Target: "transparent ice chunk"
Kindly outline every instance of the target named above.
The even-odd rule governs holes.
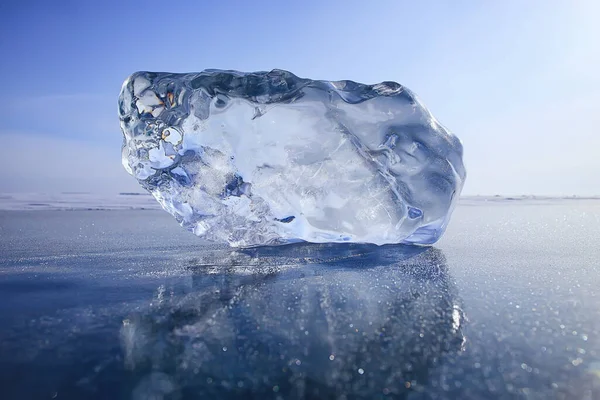
[[[119,99],[119,113],[124,140],[122,155],[123,165],[183,227],[206,239],[240,247],[297,242],[344,242],[430,244],[441,238],[465,180],[461,143],[458,138],[442,127],[411,91],[395,82],[366,85],[350,81],[329,81],[302,79],[284,70],[250,73],[206,69],[200,73],[185,74],[136,72],[125,81]]]

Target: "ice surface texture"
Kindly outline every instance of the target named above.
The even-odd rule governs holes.
[[[410,90],[395,82],[366,85],[350,81],[326,81],[303,79],[283,70],[251,73],[217,70],[206,70],[200,73],[185,74],[136,72],[125,81],[119,99],[119,113],[124,140],[122,158],[124,167],[186,228],[208,240],[243,246],[297,242],[346,242],[431,244],[438,240],[444,231],[465,180],[461,142],[438,122]]]

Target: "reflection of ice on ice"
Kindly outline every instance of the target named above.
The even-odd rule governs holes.
[[[141,377],[158,370],[167,375],[175,390],[192,390],[199,395],[238,396],[251,393],[256,396],[276,391],[284,397],[314,397],[345,393],[365,396],[376,393],[400,394],[427,382],[429,372],[445,355],[462,351],[465,339],[462,333],[464,318],[454,284],[449,276],[444,256],[439,249],[395,246],[297,244],[286,247],[253,249],[241,251],[217,250],[189,261],[193,283],[187,294],[162,298],[145,311],[129,316],[122,328],[122,343],[127,366]],[[133,330],[135,338],[128,337]]]

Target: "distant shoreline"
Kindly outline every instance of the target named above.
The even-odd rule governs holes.
[[[85,210],[89,211],[96,210],[161,210],[160,206],[149,193],[137,192],[124,192],[111,195],[103,195],[81,192],[64,192],[55,194],[39,193],[6,193],[0,194],[0,210],[9,211],[26,211],[47,210],[64,211]],[[555,204],[562,201],[595,201],[600,200],[600,196],[540,196],[532,195],[510,196],[474,196],[461,196],[458,205],[463,206],[492,205],[523,204],[541,205],[546,204]]]
[[[148,193],[128,192],[124,192],[111,195],[103,195],[81,192],[63,192],[54,194],[42,193],[8,193],[0,194],[0,210],[11,211],[26,211],[49,210],[63,211],[84,210],[160,210],[161,208],[154,198]]]

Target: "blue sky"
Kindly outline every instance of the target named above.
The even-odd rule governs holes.
[[[175,2],[137,1],[18,1],[1,3],[0,76],[4,98],[0,113],[0,139],[4,146],[0,160],[0,192],[20,191],[33,192],[73,191],[112,192],[138,190],[138,185],[120,166],[121,137],[116,112],[116,99],[123,80],[135,70],[191,72],[209,68],[237,69],[244,71],[287,69],[300,76],[318,79],[350,79],[368,84],[390,79],[401,83],[415,91],[438,119],[463,140],[468,177],[463,194],[508,194],[585,195],[600,194],[600,77],[600,29],[595,20],[600,11],[600,3],[594,0],[502,1],[307,1],[292,2],[272,1],[179,1]]]

